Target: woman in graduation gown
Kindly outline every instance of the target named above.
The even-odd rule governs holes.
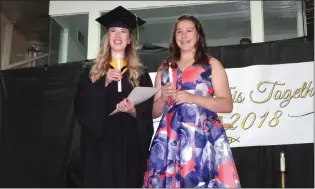
[[[131,30],[145,23],[145,22],[120,6],[105,14],[96,20],[101,24],[105,26],[108,30],[102,40],[101,46],[95,62],[91,67],[87,67],[81,79],[79,87],[79,91],[75,101],[75,110],[78,120],[81,125],[81,159],[80,163],[81,181],[81,187],[118,187],[122,188],[131,187],[137,188],[142,186],[143,182],[143,178],[149,147],[153,133],[153,122],[152,115],[153,97],[146,101],[136,106],[126,99],[135,86],[152,87],[152,83],[149,75],[140,63],[131,34]],[[117,108],[121,111],[111,116],[108,115]],[[121,66],[121,70],[117,70],[117,60],[120,59]],[[122,82],[121,83],[122,92],[118,92],[118,81]]]

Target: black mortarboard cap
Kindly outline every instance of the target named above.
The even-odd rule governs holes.
[[[139,18],[134,14],[129,11],[123,7],[121,6],[119,6],[114,9],[106,13],[100,17],[95,20],[108,29],[111,27],[121,27],[126,28],[132,30],[146,23],[145,21]]]

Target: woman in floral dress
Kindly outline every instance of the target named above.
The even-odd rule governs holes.
[[[233,103],[226,73],[220,62],[216,59],[207,55],[206,39],[201,25],[196,17],[189,15],[184,15],[179,17],[175,25],[170,45],[170,55],[158,70],[155,81],[155,86],[162,89],[156,94],[153,109],[153,117],[156,118],[162,116],[160,123],[152,142],[150,150],[150,157],[148,161],[148,166],[145,175],[144,187],[167,188],[190,188],[194,187],[205,188],[217,188],[240,187],[239,178],[225,131],[218,117],[217,112],[222,113],[228,113],[232,111],[233,107]]]

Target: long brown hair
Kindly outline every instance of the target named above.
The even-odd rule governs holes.
[[[99,79],[106,74],[110,67],[110,63],[112,59],[111,54],[111,48],[109,42],[109,36],[108,32],[107,32],[101,41],[100,49],[97,56],[95,63],[92,67],[90,73],[90,77],[92,82],[94,83]],[[134,86],[138,86],[139,84],[139,78],[143,73],[143,66],[140,62],[140,60],[137,54],[137,51],[135,47],[133,38],[132,37],[131,32],[130,31],[129,34],[131,39],[131,43],[127,45],[126,49],[125,50],[125,54],[127,65],[129,72],[129,79],[132,85]]]
[[[178,23],[182,21],[187,20],[193,22],[199,37],[197,41],[195,46],[196,50],[195,57],[194,56],[195,61],[193,65],[208,65],[208,61],[207,48],[205,35],[201,24],[199,20],[194,16],[185,14],[179,17],[176,22],[173,29],[172,35],[169,46],[169,54],[167,58],[163,64],[161,65],[160,70],[163,70],[168,69],[170,62],[172,68],[177,68],[176,62],[181,59],[180,58],[181,54],[180,49],[176,42],[176,32]]]

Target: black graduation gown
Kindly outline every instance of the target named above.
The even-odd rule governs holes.
[[[122,92],[117,92],[117,82],[113,82],[105,88],[105,78],[100,79],[96,83],[92,84],[88,76],[89,69],[86,68],[80,82],[78,93],[75,100],[75,110],[77,119],[81,126],[81,150],[80,159],[81,187],[122,187],[135,187],[133,188],[142,187],[146,163],[149,153],[149,147],[153,133],[153,121],[152,117],[153,97],[146,101],[136,106],[137,119],[126,113],[118,113],[111,116],[107,116],[116,108],[116,104],[128,96],[133,89],[132,85],[128,82],[128,71],[124,73],[122,80]],[[140,86],[152,87],[152,82],[148,73],[146,72],[140,77]]]

